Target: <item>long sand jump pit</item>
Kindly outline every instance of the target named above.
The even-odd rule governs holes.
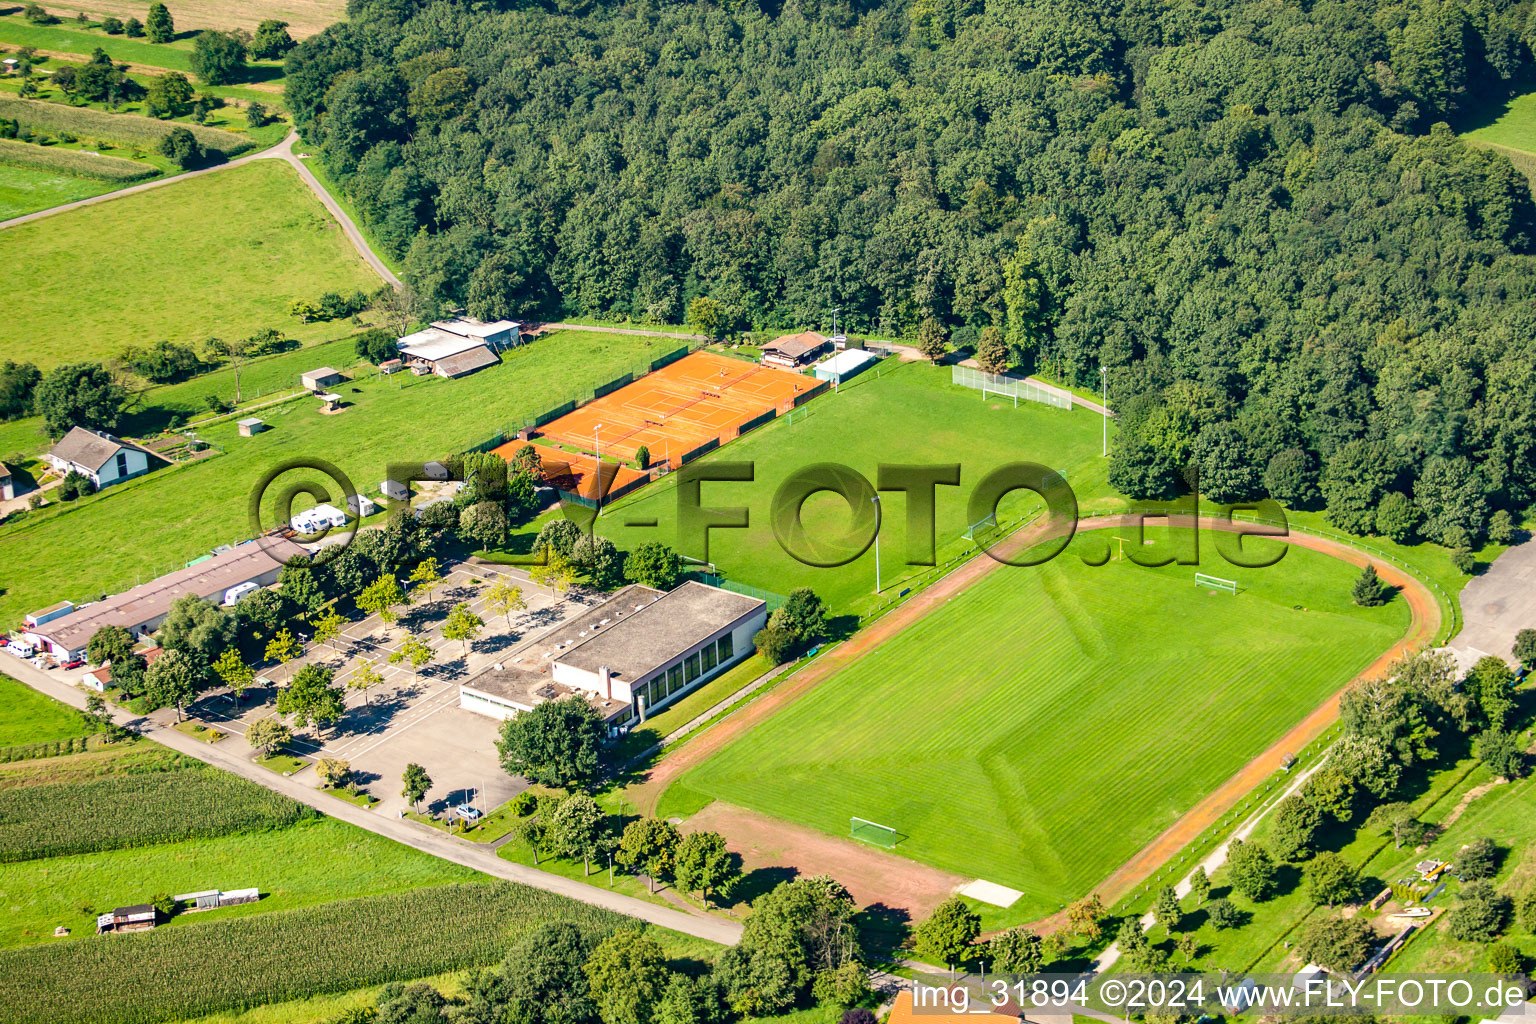
[[[537,434],[553,443],[633,460],[640,446],[647,448],[652,463],[667,461],[679,468],[681,458],[714,440],[723,443],[736,437],[742,428],[771,413],[789,411],[799,401],[828,387],[826,383],[804,375],[699,350],[542,426]]]

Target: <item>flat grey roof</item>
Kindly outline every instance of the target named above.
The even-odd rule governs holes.
[[[599,710],[605,719],[614,717],[629,707],[627,702],[605,698],[601,695],[575,689],[553,681],[549,675],[547,662],[540,662],[541,668],[530,668],[503,662],[488,667],[462,684],[460,689],[478,693],[508,703],[525,710],[547,701],[574,695],[586,700]]]
[[[566,650],[555,654],[553,659],[575,668],[595,673],[605,665],[617,678],[631,682],[638,681],[692,647],[767,606],[764,601],[694,581],[690,581],[636,611],[603,625],[600,615],[594,631]],[[600,612],[608,607],[609,601],[594,611]]]

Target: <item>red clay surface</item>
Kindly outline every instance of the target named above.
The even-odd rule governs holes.
[[[592,456],[567,452],[536,444],[545,478],[549,485],[563,492],[574,493],[590,499],[620,492],[634,481],[649,475],[618,463],[603,462],[601,487],[597,475],[594,471],[599,462]],[[516,451],[529,442],[515,440],[492,449],[493,453],[510,462]]]
[[[648,449],[652,462],[671,461],[677,469],[681,456],[716,438],[723,443],[736,437],[741,425],[771,410],[788,412],[799,395],[826,388],[825,383],[799,374],[699,350],[540,427],[539,434],[559,443],[591,451],[595,448],[631,460],[642,444]]]
[[[1440,625],[1440,608],[1423,583],[1390,565],[1375,563],[1383,580],[1399,589],[1411,612],[1411,624],[1403,637],[1356,677],[1108,877],[1095,890],[1108,905],[1138,886],[1284,764],[1285,757],[1301,749],[1336,721],[1340,696],[1359,680],[1379,678],[1394,660],[1434,638]],[[676,779],[773,714],[905,629],[1002,564],[982,553],[801,670],[757,700],[684,744],[652,768],[645,782],[631,789],[630,794],[643,813],[653,813],[663,791]],[[761,830],[770,828],[779,854],[776,863],[809,875],[829,871],[825,843],[840,840],[765,817],[767,825],[747,827],[744,840],[751,843]],[[953,875],[900,857],[903,864],[898,882],[882,887],[876,877],[861,882],[870,900],[901,908],[915,886],[932,888]],[[1371,559],[1345,544],[1313,535],[1293,534],[1276,539],[1363,566]],[[1024,530],[998,545],[998,553],[1008,558],[1047,536],[1046,523]],[[1131,517],[1108,517],[1079,522],[1078,530],[1119,528],[1133,523]],[[1231,524],[1203,517],[1199,524],[1202,529],[1240,529]],[[1036,929],[1052,931],[1062,923],[1059,915],[1036,923]],[[742,840],[726,828],[720,829],[735,848]],[[867,857],[878,852],[846,840]],[[1189,518],[1169,520],[1172,526],[1190,527]],[[801,846],[800,831],[816,839]]]
[[[790,867],[800,875],[829,874],[845,885],[861,907],[879,904],[908,910],[914,922],[923,918],[969,879],[852,840],[831,836],[717,800],[678,826],[682,832],[713,831],[730,837],[730,848],[741,855],[745,873],[763,868]]]

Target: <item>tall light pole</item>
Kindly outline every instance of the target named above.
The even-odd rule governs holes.
[[[1107,368],[1102,363],[1100,367],[1101,379],[1101,405],[1102,427],[1101,457],[1107,457]]]
[[[840,310],[840,307],[833,307],[831,311],[832,315],[832,328],[834,337],[838,334],[837,325],[837,315]]]
[[[877,494],[872,496],[872,501],[876,509],[876,531],[874,541],[876,583],[876,595],[881,591],[878,536],[881,520],[881,508],[879,496]]]
[[[594,427],[594,445],[596,464],[594,472],[595,496],[595,514],[600,516],[602,490],[601,473],[600,443],[599,434],[602,424],[598,422]]]

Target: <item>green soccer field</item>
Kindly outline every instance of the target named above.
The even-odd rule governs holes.
[[[703,467],[724,462],[753,462],[755,478],[749,482],[705,482],[700,501],[708,508],[745,507],[749,514],[749,528],[711,530],[708,558],[730,579],[780,593],[804,586],[813,588],[839,613],[862,613],[896,598],[929,568],[907,565],[907,508],[901,491],[881,493],[880,594],[875,595],[876,567],[873,546],[847,565],[823,568],[798,562],[781,548],[769,519],[775,491],[798,469],[828,461],[852,467],[874,485],[879,464],[961,464],[960,486],[936,488],[936,561],[942,563],[975,550],[963,537],[968,524],[967,503],[975,484],[994,468],[1016,461],[1034,461],[1063,473],[1083,503],[1108,497],[1105,462],[1100,457],[1100,418],[1082,408],[1066,411],[989,396],[951,384],[950,368],[890,361],[881,366],[879,378],[869,371],[839,393],[817,397],[786,420],[773,421],[700,460]],[[677,527],[678,492],[671,479],[665,479],[613,504],[604,513],[597,530],[626,550],[648,540],[659,540],[692,555],[702,554],[679,542]],[[851,521],[847,502],[836,494],[822,493],[805,502],[803,520],[809,534],[841,534]],[[1041,505],[1028,491],[1006,497],[999,509],[1004,521]],[[628,521],[653,518],[658,527],[625,526]]]
[[[1022,921],[1050,913],[1096,884],[1340,687],[1402,634],[1409,612],[1400,599],[1378,609],[1357,609],[1347,595],[1358,570],[1321,554],[1292,548],[1274,568],[1244,570],[1219,562],[1207,539],[1202,569],[1241,584],[1238,597],[1194,587],[1190,565],[1148,570],[1123,559],[1090,568],[1071,552],[1105,544],[1103,533],[1078,538],[1068,553],[1040,568],[996,571],[681,778],[686,789],[846,837],[854,815],[891,826],[906,836],[894,852],[958,873],[1006,884],[1026,893],[1009,914]]]
[[[337,323],[300,324],[288,311],[294,299],[317,300],[323,293],[378,289],[380,282],[290,167],[264,160],[0,231],[0,258],[10,267],[7,292],[11,337],[27,340],[25,346],[11,346],[6,354],[46,369],[71,360],[110,360],[127,347],[169,339],[199,349],[208,337],[243,337],[271,327],[302,341],[336,336]]]

